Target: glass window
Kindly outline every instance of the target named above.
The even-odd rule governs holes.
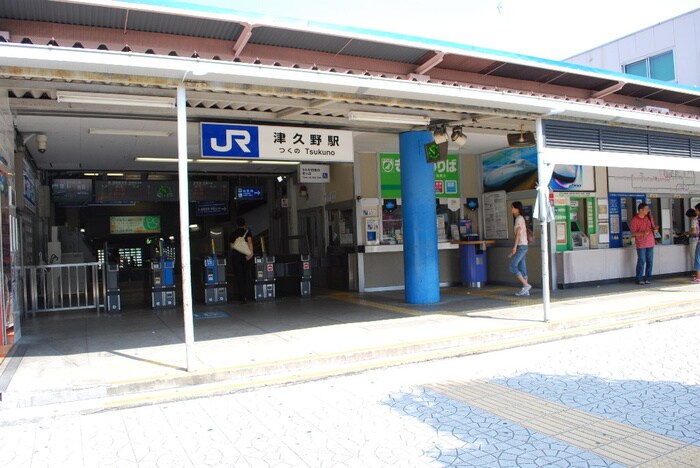
[[[629,64],[625,66],[625,73],[637,76],[647,77],[647,63],[646,59],[641,61],[640,61]]]
[[[650,66],[650,77],[655,79],[667,81],[671,81],[675,79],[673,53],[671,51],[649,58]]]
[[[623,67],[625,73],[632,75],[666,81],[671,81],[675,80],[675,73],[673,55],[672,50],[664,53],[635,62],[628,64]]]

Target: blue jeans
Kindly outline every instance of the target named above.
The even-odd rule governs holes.
[[[528,245],[519,245],[516,250],[516,253],[511,257],[509,267],[510,272],[517,277],[518,275],[522,275],[523,278],[527,278],[527,270],[525,258],[528,250]]]
[[[653,261],[654,247],[650,247],[648,248],[637,248],[636,280],[638,282],[643,280],[650,281],[652,276]]]

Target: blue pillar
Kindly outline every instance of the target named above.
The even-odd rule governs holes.
[[[400,165],[403,221],[405,297],[408,304],[427,304],[440,302],[436,217],[434,165],[426,162],[424,145],[433,141],[432,133],[428,131],[405,132],[400,135]]]

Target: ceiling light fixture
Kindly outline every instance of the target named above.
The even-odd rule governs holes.
[[[509,147],[517,148],[524,147],[528,147],[536,145],[535,135],[531,131],[523,132],[524,125],[521,124],[519,133],[507,134],[507,139]]]
[[[446,127],[442,126],[440,127],[436,127],[433,131],[433,135],[434,143],[439,145],[447,142],[449,138],[446,128]]]
[[[258,160],[254,161],[249,161],[253,164],[258,164],[277,165],[298,165],[301,163],[298,161],[279,161],[261,160]]]
[[[351,111],[348,115],[349,120],[369,122],[388,123],[392,123],[408,125],[421,125],[425,126],[430,124],[430,117],[421,115],[400,114],[372,112],[356,111]]]
[[[249,160],[241,159],[196,159],[192,162],[196,163],[219,164],[247,164],[251,162]]]
[[[57,102],[83,104],[111,105],[158,108],[175,109],[175,98],[169,97],[119,94],[78,92],[60,91],[56,91]]]
[[[134,160],[136,162],[152,162],[161,163],[159,162],[168,163],[178,163],[178,158],[162,157],[135,157]],[[187,162],[193,162],[193,159],[187,159]]]
[[[107,176],[110,177],[123,177],[124,175],[124,173],[107,173]]]
[[[87,172],[83,173],[83,176],[88,177],[96,177],[100,175],[100,173],[98,172]]]
[[[95,128],[88,129],[88,133],[92,135],[103,135],[126,136],[133,136],[156,137],[168,137],[173,133],[165,131],[145,130],[123,129]]]
[[[463,132],[462,127],[458,126],[453,128],[451,136],[451,140],[460,147],[465,145],[467,142],[467,137]]]

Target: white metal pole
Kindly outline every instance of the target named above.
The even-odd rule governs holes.
[[[538,163],[538,185],[540,189],[537,194],[540,205],[540,217],[542,218],[541,213],[545,213],[544,221],[540,221],[541,243],[541,258],[542,280],[543,306],[543,321],[547,323],[550,307],[549,263],[548,219],[546,205],[550,201],[543,196],[544,192],[542,187],[548,186],[550,178],[545,175],[549,173],[544,168],[543,156],[539,153],[544,147],[544,140],[542,119],[537,117],[536,124],[536,147],[538,151],[537,159]]]
[[[186,90],[181,84],[177,89],[177,124],[178,146],[178,170],[179,192],[180,234],[180,250],[184,325],[186,352],[186,367],[188,372],[193,370],[194,361],[193,356],[194,339],[190,255],[189,220],[189,196],[187,158],[188,160],[187,146]]]

